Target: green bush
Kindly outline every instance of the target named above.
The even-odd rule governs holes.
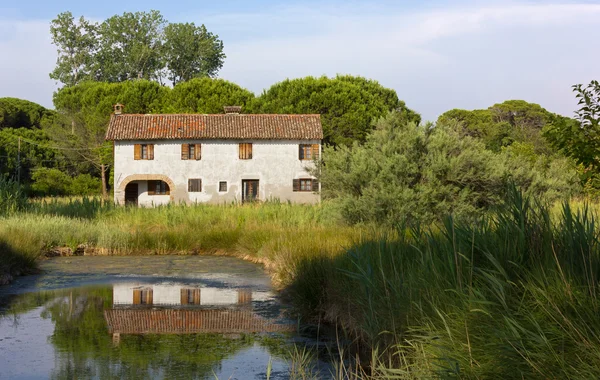
[[[80,174],[73,178],[68,189],[69,194],[74,195],[96,195],[101,193],[101,182],[99,178],[95,178],[88,174]]]
[[[471,217],[478,216],[498,205],[509,182],[514,182],[527,194],[535,195],[546,201],[553,201],[567,197],[577,191],[579,186],[574,166],[564,158],[557,159],[541,155],[531,155],[527,147],[521,146],[496,152],[486,149],[484,142],[477,138],[461,135],[459,122],[450,120],[436,125],[418,125],[409,121],[402,113],[392,112],[376,123],[376,130],[368,136],[365,144],[354,143],[352,147],[324,148],[323,162],[317,174],[321,180],[323,198],[332,200],[346,220],[351,223],[363,222],[392,225],[400,221],[412,224],[439,220],[441,216],[450,214]]]
[[[39,195],[67,195],[73,179],[67,174],[57,169],[51,168],[42,168],[34,169],[32,176],[33,183],[31,187],[34,192]]]

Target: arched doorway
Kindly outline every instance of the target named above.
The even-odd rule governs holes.
[[[131,182],[126,185],[125,190],[125,205],[137,206],[138,204],[139,191],[138,184],[137,182]]]

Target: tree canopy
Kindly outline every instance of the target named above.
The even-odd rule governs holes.
[[[321,114],[321,119],[324,131],[324,143],[336,145],[350,145],[355,141],[364,141],[369,132],[373,130],[372,122],[392,110],[398,110],[415,122],[420,122],[420,116],[405,106],[404,102],[400,101],[395,91],[384,87],[375,81],[360,77],[338,75],[334,78],[329,78],[325,76],[319,78],[311,77],[295,79],[288,79],[272,86],[253,102],[251,108],[251,113],[303,113],[307,114],[314,113]]]
[[[523,160],[519,152],[507,150],[497,153],[487,149],[482,141],[474,137],[461,135],[454,120],[433,125],[418,125],[407,118],[405,114],[393,111],[376,122],[376,130],[367,136],[365,144],[354,143],[351,147],[326,147],[323,153],[323,162],[319,175],[322,186],[322,194],[325,199],[331,199],[339,208],[344,218],[351,223],[368,222],[393,224],[401,221],[414,222],[429,222],[441,215],[456,214],[472,216],[498,203],[509,180],[514,182],[525,191],[547,200],[553,200],[568,196],[578,189],[578,178],[574,167],[565,159],[549,159],[542,158],[531,161]]]
[[[238,105],[244,107],[254,99],[254,94],[236,84],[222,79],[201,78],[197,78],[186,82],[182,82],[178,84],[170,91],[162,109],[163,113],[199,113],[216,114],[223,113],[223,107],[230,105]]]
[[[521,100],[510,100],[492,106],[487,109],[470,111],[458,109],[447,111],[438,118],[438,123],[443,123],[453,120],[458,122],[461,134],[482,139],[488,148],[496,152],[516,142],[530,145],[536,154],[549,154],[552,150],[548,142],[543,136],[543,129],[561,117],[546,110],[539,105]]]
[[[584,168],[584,181],[588,182],[595,188],[600,188],[600,135],[600,82],[594,80],[586,87],[580,84],[573,86],[580,108],[576,113],[576,119],[561,118],[545,130],[545,137],[551,141],[554,146],[567,156],[572,158]]]
[[[21,99],[8,97],[6,98],[0,98],[0,129],[7,128],[25,128],[29,129],[41,127],[43,123],[50,121],[54,114],[54,112],[36,103]]]
[[[203,76],[212,77],[216,76],[224,61],[223,44],[219,37],[208,31],[204,25],[196,26],[192,23],[182,24],[172,24],[167,22],[159,11],[153,10],[149,12],[126,12],[121,15],[115,15],[100,23],[92,22],[81,16],[77,21],[70,12],[61,13],[51,23],[52,42],[57,46],[57,64],[49,77],[69,86],[89,80],[108,82],[117,82],[135,79],[155,80],[163,83],[167,78],[175,83]]]

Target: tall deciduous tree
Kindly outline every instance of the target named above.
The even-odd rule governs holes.
[[[256,99],[251,108],[253,113],[320,113],[324,132],[324,140],[325,144],[342,145],[350,145],[355,141],[364,141],[366,137],[373,129],[373,121],[391,110],[397,110],[416,122],[420,122],[420,116],[405,106],[404,102],[400,101],[395,91],[381,86],[378,82],[361,77],[341,76],[330,78],[324,76],[319,78],[309,77],[283,81],[272,86]]]
[[[77,22],[70,12],[61,13],[51,23],[52,40],[58,49],[58,58],[56,67],[50,76],[68,86],[74,85],[86,80],[93,80],[107,82],[119,82],[134,79],[158,80],[161,84],[168,79],[175,83],[203,76],[214,77],[222,66],[225,56],[223,52],[223,42],[203,25],[197,26],[192,23],[178,24],[169,24],[159,11],[152,10],[148,12],[126,12],[121,15],[115,15],[100,23],[89,22],[82,17]]]
[[[124,81],[130,79],[158,79],[160,70],[164,66],[161,54],[163,39],[163,31],[166,21],[159,11],[153,10],[149,12],[127,12],[122,15],[116,15],[109,18],[100,25],[100,33],[101,41],[99,54],[96,60],[96,67],[97,79],[110,82]]]
[[[595,80],[585,87],[580,84],[573,86],[580,109],[575,112],[576,116],[575,120],[566,118],[558,119],[545,131],[545,136],[551,141],[554,146],[562,151],[566,155],[572,158],[584,168],[584,181],[594,180],[593,187],[598,188],[600,181],[598,177],[600,174],[600,83]]]
[[[92,68],[92,64],[98,47],[97,24],[87,21],[82,15],[77,22],[70,12],[65,12],[58,15],[56,19],[52,20],[50,29],[53,43],[57,46],[58,57],[55,69],[50,73],[50,77],[63,83],[68,86],[73,85],[93,77]]]
[[[225,55],[223,52],[223,42],[218,39],[218,35],[214,35],[208,31],[204,25],[197,26],[193,23],[178,23],[174,24],[170,24],[165,27],[164,57],[169,74],[169,79],[175,84],[182,81],[187,81],[196,77],[214,77],[223,65]]]

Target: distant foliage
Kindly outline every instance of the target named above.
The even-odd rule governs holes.
[[[82,174],[72,177],[65,173],[57,169],[43,168],[39,168],[33,171],[32,177],[33,183],[31,187],[35,194],[42,196],[87,195],[98,195],[101,191],[101,183],[99,179],[95,178],[88,174]]]
[[[459,123],[459,130],[462,135],[480,138],[485,144],[488,149],[498,152],[504,147],[517,143],[531,145],[536,154],[547,154],[553,152],[550,144],[543,136],[543,130],[556,121],[563,118],[546,110],[537,104],[531,103],[521,100],[510,100],[494,105],[486,110],[475,110],[471,111],[458,109],[447,111],[438,118],[438,123],[445,123],[449,121],[455,121]]]
[[[535,157],[531,160],[524,159],[520,153],[515,151],[494,152],[486,148],[483,142],[473,137],[461,135],[457,130],[456,122],[439,123],[434,127],[428,124],[420,126],[408,120],[405,114],[392,112],[377,122],[375,131],[368,136],[365,144],[354,143],[352,147],[325,148],[320,174],[324,198],[332,199],[339,208],[345,219],[352,223],[367,222],[393,224],[406,221],[410,223],[436,220],[440,215],[449,214],[474,216],[498,204],[508,183],[513,181],[526,192],[550,201],[565,197],[578,190],[577,176],[573,167],[566,161],[541,160]]]
[[[225,58],[222,41],[215,35],[207,31],[204,25],[196,26],[192,23],[180,24],[172,24],[167,22],[159,11],[154,10],[147,12],[126,12],[121,15],[115,15],[100,23],[90,21],[81,16],[77,21],[69,11],[59,14],[51,23],[52,42],[57,46],[57,65],[49,76],[69,87],[85,81],[121,82],[133,79],[156,80],[163,84],[167,78],[175,83],[198,77],[214,77],[222,66]]]
[[[355,141],[364,141],[372,129],[373,120],[382,116],[391,110],[397,110],[405,114],[407,118],[418,123],[420,119],[419,115],[405,106],[394,90],[383,87],[378,82],[361,77],[345,76],[340,75],[334,78],[322,77],[318,78],[312,77],[285,80],[270,87],[253,102],[252,113],[288,113],[321,114],[321,119],[324,131],[324,143],[334,145],[350,145]]]
[[[195,113],[218,114],[223,113],[223,107],[230,105],[238,105],[243,107],[242,112],[247,113],[246,105],[250,103],[254,98],[254,94],[248,90],[243,88],[236,84],[222,79],[201,78],[198,78],[177,84],[169,93],[162,109],[163,113]]]
[[[0,98],[0,130],[7,128],[21,128],[32,129],[41,128],[43,124],[50,122],[54,115],[53,111],[49,110],[38,104],[26,100],[14,98]]]

